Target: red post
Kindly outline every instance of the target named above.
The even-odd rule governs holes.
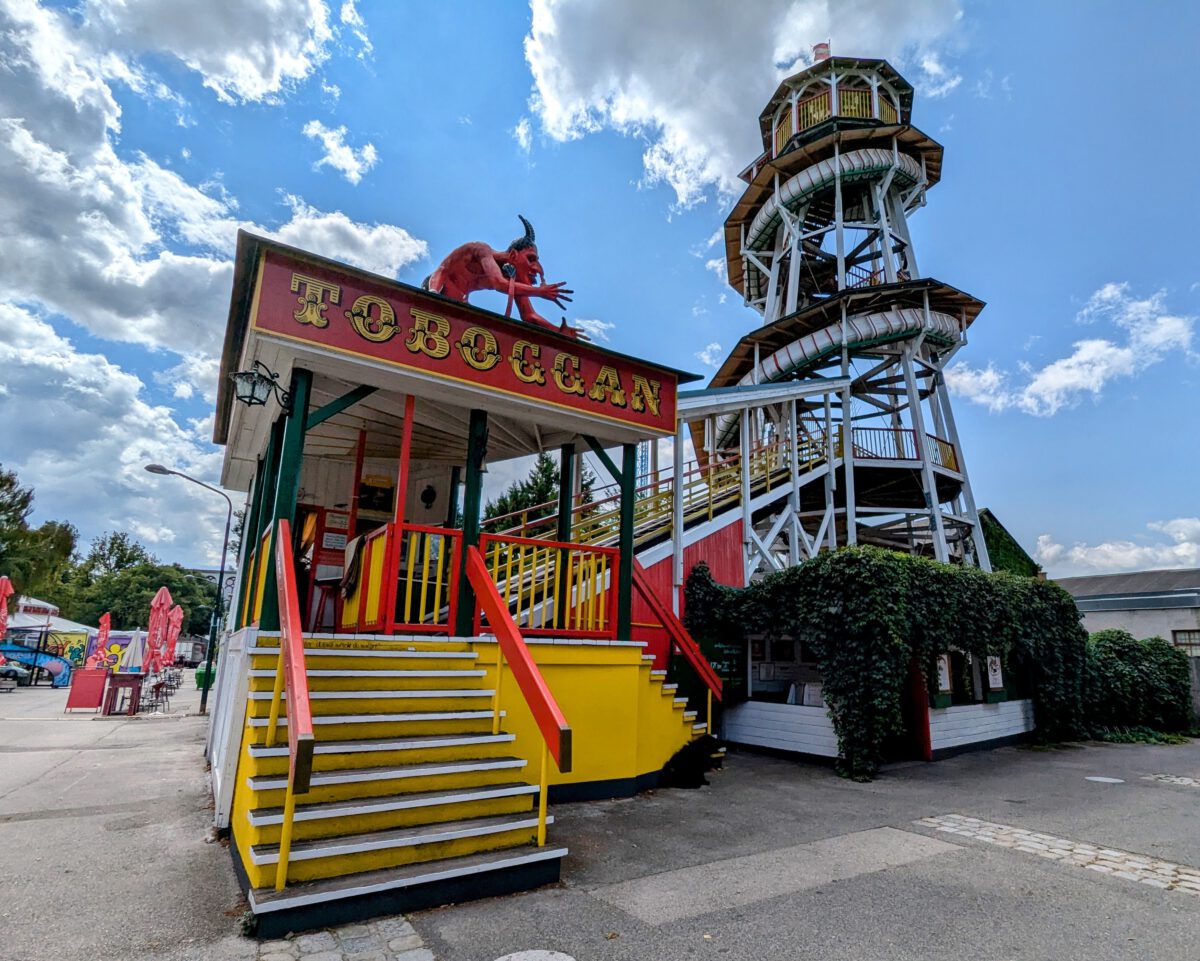
[[[914,732],[918,748],[924,760],[933,761],[931,736],[928,689],[924,673],[917,659],[912,657],[909,666],[909,693],[911,699]]]

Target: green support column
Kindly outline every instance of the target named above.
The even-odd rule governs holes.
[[[634,548],[634,520],[636,485],[636,444],[622,444],[622,458],[620,484],[620,527],[619,542],[620,560],[618,586],[617,627],[617,640],[631,640]]]
[[[248,551],[257,551],[273,507],[278,475],[278,459],[282,438],[285,417],[281,414],[271,426],[267,450],[262,462],[262,477],[260,486],[256,490],[253,512],[253,523],[243,524],[243,542],[242,555],[248,560]],[[246,592],[252,589],[255,571],[247,569],[242,579],[242,596],[239,600],[239,618]],[[255,568],[258,563],[255,556]]]
[[[268,547],[271,557],[266,572],[260,630],[279,630],[279,617],[274,558],[275,544],[274,530],[276,522],[283,518],[294,521],[305,435],[308,403],[311,389],[312,372],[304,369],[293,369],[290,392],[292,409],[283,424],[282,440],[273,508],[266,519],[273,531]]]
[[[238,559],[238,570],[240,574],[240,586],[233,610],[232,622],[237,629],[245,626],[242,622],[242,614],[248,581],[253,578],[253,571],[248,570],[248,554],[253,548],[253,538],[258,522],[258,513],[265,472],[265,458],[260,458],[257,463],[255,476],[250,493],[248,511],[243,518],[241,540]]]
[[[572,540],[573,530],[575,446],[572,442],[560,446],[560,483],[556,532],[556,539],[561,542],[568,543]],[[566,624],[569,599],[567,593],[568,551],[564,549],[558,552],[559,556],[556,577],[556,626],[563,628]]]
[[[477,546],[479,542],[482,495],[482,471],[487,450],[488,427],[486,410],[472,409],[470,413],[464,492],[463,523],[462,535],[463,541],[455,632],[457,636],[470,636],[472,632],[476,602],[474,593],[466,576],[466,560],[467,548]]]

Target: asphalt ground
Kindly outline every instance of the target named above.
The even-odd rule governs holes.
[[[102,718],[89,713],[63,714],[67,691],[41,686],[0,695],[0,958],[4,961],[241,961],[254,956],[253,944],[237,934],[237,917],[244,909],[224,845],[205,841],[212,815],[203,749],[208,719],[196,715],[199,698],[189,671],[186,683],[173,700],[169,716]]]
[[[934,830],[914,822],[924,817],[954,813],[1200,868],[1200,788],[1144,780],[1144,775],[1167,773],[1200,779],[1200,743],[1178,746],[1092,745],[1043,750],[1013,747],[965,755],[933,764],[915,763],[890,767],[874,783],[858,784],[838,778],[830,768],[748,753],[731,753],[724,769],[699,790],[663,790],[624,801],[557,806],[551,841],[571,848],[561,884],[555,888],[416,914],[410,919],[431,949],[444,961],[488,961],[522,949],[558,950],[575,959],[862,959],[1089,959],[1200,959],[1200,895],[1161,889]],[[1087,781],[1088,776],[1119,778],[1120,784]]]
[[[571,848],[560,886],[413,915],[416,931],[441,961],[489,961],[518,951],[556,950],[574,959],[923,959],[1200,959],[1200,895],[1158,888],[935,830],[919,819],[954,813],[1200,868],[1200,787],[1146,780],[1146,774],[1170,774],[1200,780],[1200,743],[1177,746],[1084,745],[1048,750],[1008,748],[891,767],[869,785],[844,781],[825,766],[738,752],[699,790],[662,790],[619,801],[556,806],[550,841]],[[189,686],[168,717],[105,719],[61,713],[66,693],[42,688],[0,695],[0,958],[4,961],[241,961],[255,956],[257,945],[237,933],[243,907],[224,845],[205,841],[212,813],[202,751],[207,720],[194,715],[197,696]],[[1122,784],[1088,781],[1092,775],[1120,779]]]

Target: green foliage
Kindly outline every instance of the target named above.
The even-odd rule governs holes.
[[[1040,736],[1052,740],[1081,737],[1087,733],[1084,704],[1088,641],[1071,596],[1055,585],[1005,573],[992,574],[874,548],[849,548],[824,554],[739,590],[716,585],[706,567],[694,567],[687,584],[687,624],[702,644],[759,634],[770,637],[789,636],[805,641],[814,654],[823,678],[823,691],[840,744],[839,771],[850,778],[867,779],[876,772],[888,740],[903,732],[902,699],[910,666],[913,660],[935,688],[936,656],[952,647],[980,657],[1000,655],[1008,678],[1020,673],[1029,680]],[[743,672],[740,657],[724,659],[722,675],[731,680]]]
[[[97,579],[139,564],[157,564],[157,559],[138,542],[126,532],[105,532],[93,542],[87,554],[77,568],[77,576],[85,585]]]
[[[190,574],[178,565],[165,565],[142,560],[93,577],[90,581],[77,583],[67,597],[59,602],[64,617],[94,625],[105,612],[111,613],[113,630],[129,630],[147,626],[151,601],[160,587],[167,587],[175,603],[181,605],[185,612],[183,631],[190,634],[207,635],[213,610],[217,601],[218,586],[204,578]]]
[[[71,524],[55,521],[47,521],[35,530],[29,526],[28,519],[33,507],[34,495],[32,489],[21,487],[17,473],[0,468],[0,574],[9,575],[17,592],[39,596],[49,593],[63,575],[75,548],[78,532]]]
[[[1090,693],[1096,725],[1113,729],[1149,728],[1159,731],[1179,731],[1187,729],[1192,721],[1188,656],[1159,636],[1138,640],[1124,630],[1109,629],[1090,634],[1089,649],[1091,654]]]
[[[1036,576],[1042,569],[1028,554],[987,508],[979,512],[980,524],[988,554],[993,570],[1004,571],[1024,576]]]
[[[559,463],[546,452],[539,452],[527,478],[513,483],[496,501],[487,503],[484,509],[484,520],[522,511],[526,513],[526,522],[533,521],[556,514],[561,478]],[[581,460],[580,467],[582,472],[581,485],[584,503],[590,502],[595,479]]]
[[[1093,730],[1092,735],[1094,739],[1111,743],[1175,745],[1190,743],[1187,735],[1176,733],[1168,733],[1141,726],[1133,727],[1100,727]]]

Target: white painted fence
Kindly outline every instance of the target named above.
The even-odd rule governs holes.
[[[970,704],[930,710],[930,729],[932,749],[936,751],[976,743],[990,741],[1025,733],[1034,730],[1034,714],[1032,700],[1021,699],[992,704]]]
[[[765,747],[825,757],[838,757],[837,738],[826,708],[755,701],[748,701],[727,710],[724,715],[724,738],[731,743]]]

